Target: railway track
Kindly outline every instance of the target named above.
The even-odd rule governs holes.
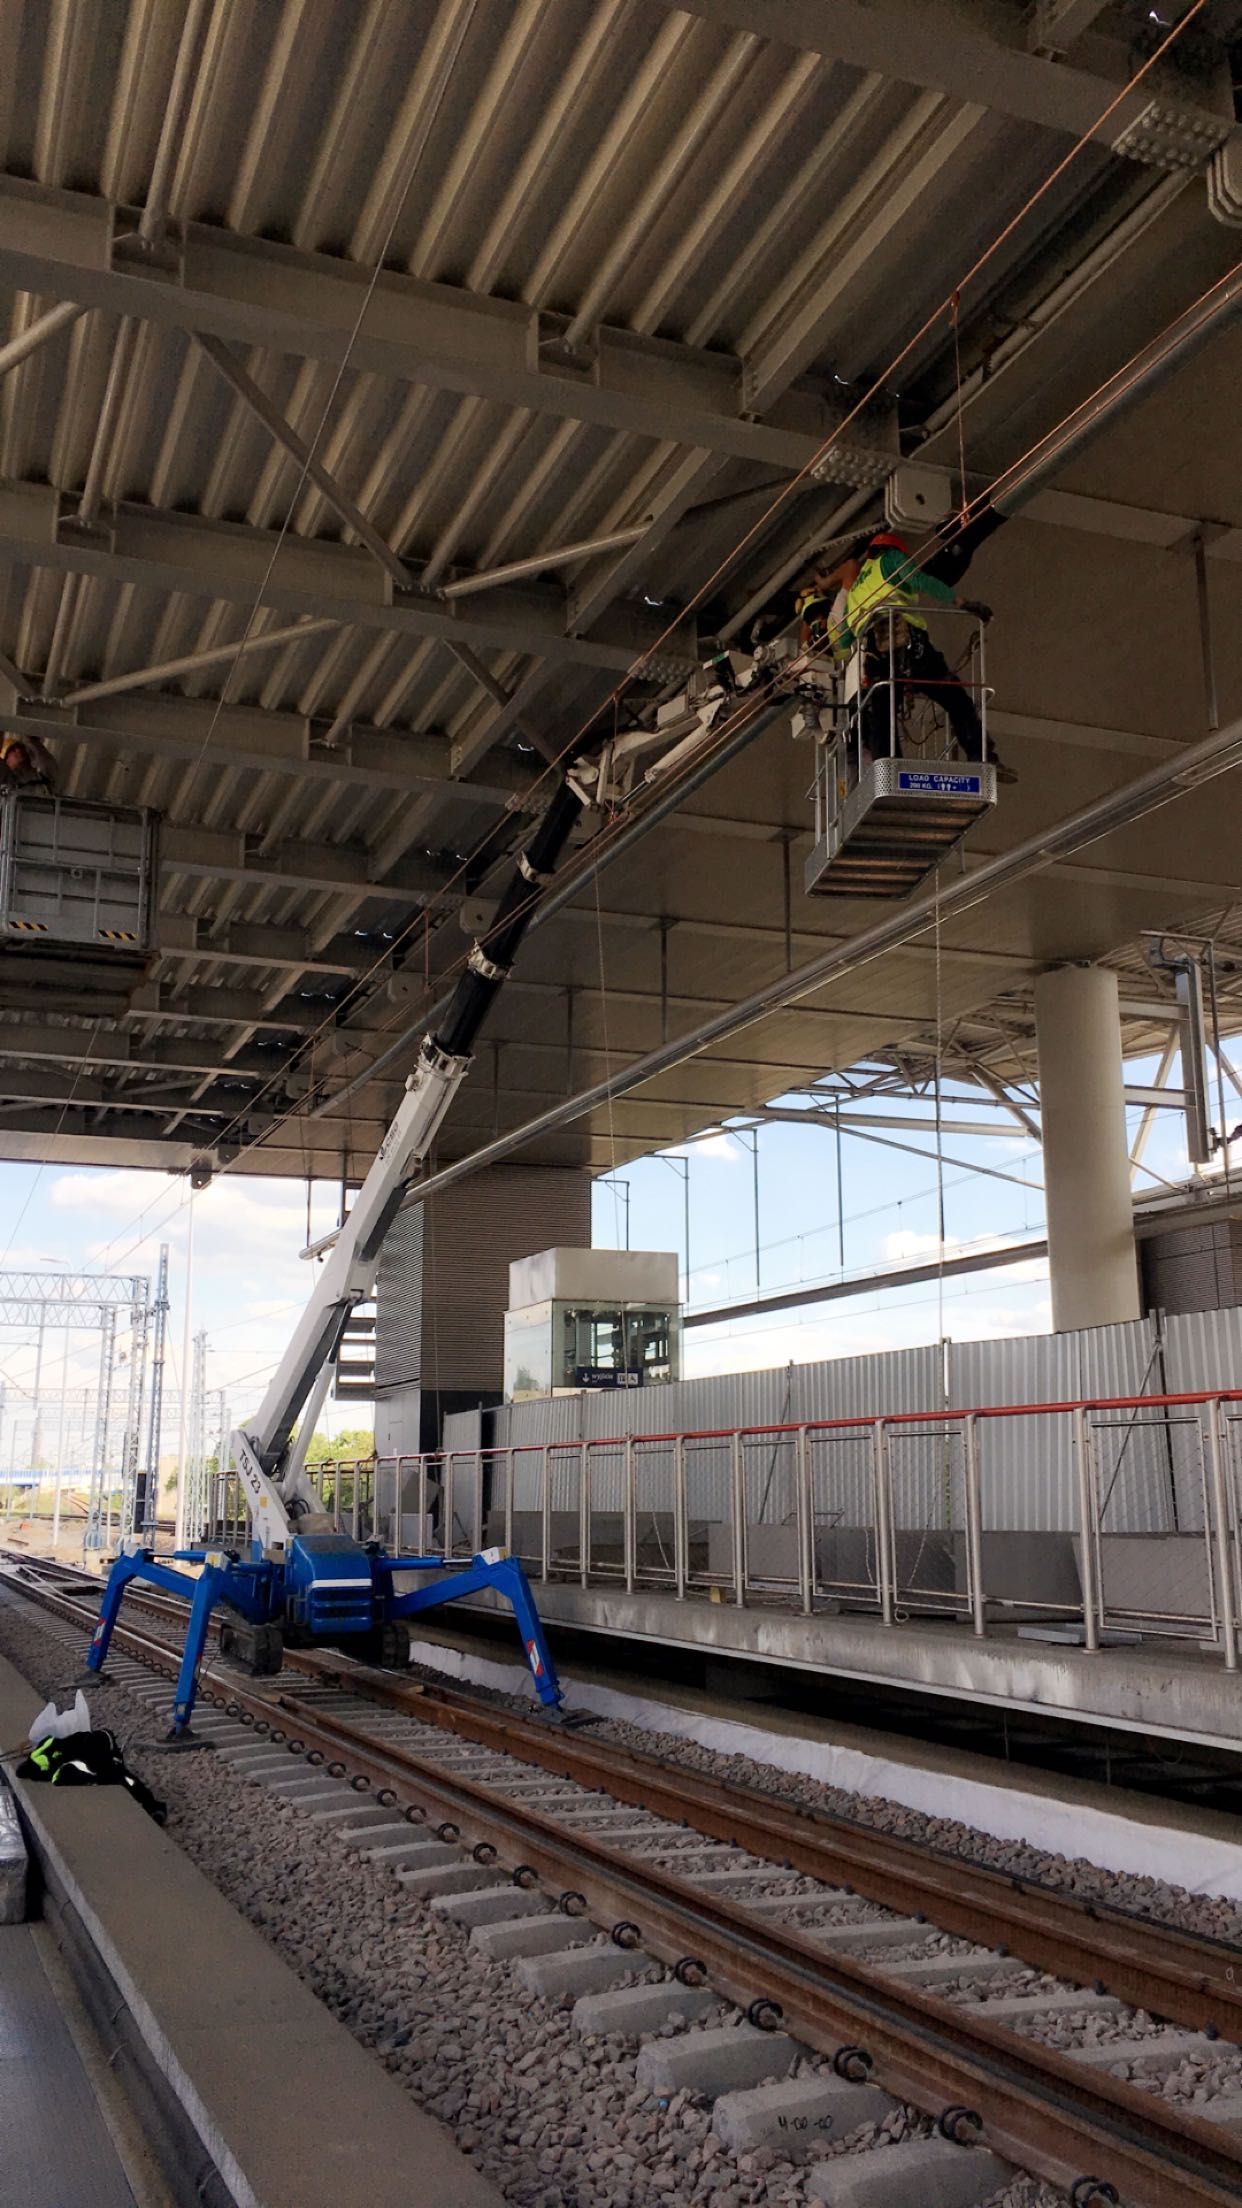
[[[204,1668],[201,1728],[244,1775],[334,1823],[413,1892],[438,1890],[437,1905],[483,1931],[515,1921],[506,1949],[539,1991],[588,1981],[599,1989],[585,2016],[625,2015],[626,1980],[662,1965],[664,2014],[724,1996],[746,2014],[731,2053],[782,2076],[802,2048],[829,2059],[828,2078],[874,2084],[934,2117],[946,2142],[975,2142],[1062,2187],[1078,2206],[1117,2199],[1137,2208],[1214,2208],[1242,2197],[1242,2130],[1105,2072],[1110,2048],[1157,2081],[1192,2045],[1226,2062],[1242,2040],[1242,1954],[1234,1947],[1093,1906],[790,1803],[502,1710],[450,1689],[421,1690],[317,1652],[290,1652],[291,1677],[254,1683],[215,1663]],[[112,1673],[157,1707],[167,1695],[148,1675],[175,1671],[177,1655],[165,1641],[124,1626]],[[1069,2050],[1042,2043],[1038,2031],[1061,2013],[1102,2016],[1122,2037]],[[24,1590],[74,1632],[90,1630],[82,1591],[29,1572]],[[523,1941],[514,1887],[552,1926]],[[630,2009],[659,2017],[661,1986]],[[1242,2126],[1242,2106],[1222,2098],[1221,2111]],[[1127,2034],[1126,2009],[1144,2011]],[[176,1629],[175,1604],[158,1623]]]

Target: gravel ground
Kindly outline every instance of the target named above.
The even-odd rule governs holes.
[[[176,1759],[144,1747],[153,1722],[124,1689],[104,1683],[89,1692],[94,1718],[116,1730],[131,1764],[169,1806],[168,1832],[233,1905],[261,1932],[334,2014],[450,2132],[516,2208],[756,2208],[808,2208],[807,2172],[764,2150],[734,2160],[710,2132],[710,2109],[681,2093],[661,2108],[634,2085],[634,2048],[618,2038],[575,2040],[566,2011],[539,2008],[535,2037],[531,2002],[509,1971],[471,1951],[462,1932],[405,1898],[394,1880],[210,1754]],[[0,1602],[0,1648],[45,1695],[65,1686],[67,1646],[23,1606]],[[997,2196],[992,2208],[1063,2208],[1060,2194],[1026,2179]],[[881,2128],[888,2140],[923,2135],[928,2120],[900,2109]],[[878,2137],[866,2126],[831,2151],[866,2151]]]
[[[724,1782],[762,1789],[784,1801],[817,1809],[1020,1878],[1045,1883],[1062,1891],[1213,1938],[1242,1943],[1242,1905],[1228,1898],[1195,1894],[1166,1882],[1136,1874],[1110,1871],[1083,1858],[1072,1859],[1019,1841],[999,1839],[954,1819],[934,1817],[879,1796],[858,1795],[738,1754],[727,1754],[679,1737],[617,1719],[600,1719],[591,1725],[591,1738],[649,1754]],[[469,1691],[490,1702],[530,1715],[531,1697],[472,1686]],[[411,1665],[411,1676],[442,1686],[446,1676],[427,1666]]]

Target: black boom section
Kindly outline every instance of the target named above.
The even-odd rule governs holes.
[[[451,1057],[469,1056],[497,992],[507,978],[517,951],[536,913],[557,862],[583,809],[583,800],[569,781],[563,780],[518,860],[487,933],[475,943],[440,1025],[431,1040],[433,1048]]]

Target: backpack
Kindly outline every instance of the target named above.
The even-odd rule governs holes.
[[[156,1822],[162,1826],[167,1820],[167,1806],[127,1767],[113,1732],[102,1728],[75,1732],[62,1736],[48,1733],[32,1745],[30,1752],[15,1769],[18,1778],[64,1786],[123,1785]]]

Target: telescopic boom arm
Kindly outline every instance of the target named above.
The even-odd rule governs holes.
[[[585,802],[580,790],[569,779],[563,780],[520,856],[486,935],[475,941],[452,998],[435,1033],[426,1035],[402,1101],[315,1286],[251,1427],[232,1436],[235,1465],[247,1492],[256,1538],[265,1550],[284,1547],[300,1518],[323,1507],[292,1444],[293,1429],[318,1380],[335,1357],[353,1306],[371,1295],[386,1233],[470,1066],[474,1044]]]

